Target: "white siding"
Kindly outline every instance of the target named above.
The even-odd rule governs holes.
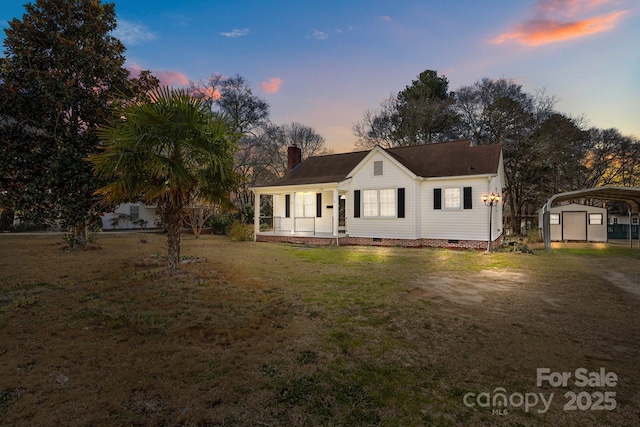
[[[385,155],[381,153],[376,153],[358,168],[351,180],[347,197],[346,209],[347,225],[346,229],[349,236],[358,237],[387,238],[412,239],[419,238],[416,231],[416,196],[414,179]],[[361,218],[354,218],[354,190],[360,190],[362,203],[362,191],[373,189],[396,189],[396,207],[397,205],[397,188],[405,188],[405,218],[365,218],[361,209]],[[374,175],[374,165],[375,161],[383,161],[382,175]]]
[[[563,215],[563,213],[583,213],[586,218],[586,224],[581,225],[586,227],[586,240],[596,242],[607,242],[607,223],[608,225],[607,211],[605,208],[601,208],[577,204],[564,205],[552,207],[549,212],[553,214],[558,214],[561,223],[550,225],[552,241],[560,241],[567,238],[564,234],[564,231],[569,224],[565,224],[564,221],[571,220],[571,215]],[[601,214],[603,223],[599,225],[589,224],[589,213]],[[542,209],[539,212],[539,228],[542,229],[543,225]]]
[[[115,211],[104,215],[101,217],[103,230],[114,230],[137,229],[142,228],[140,224],[135,223],[130,217],[131,211],[131,206],[138,207],[138,216],[140,220],[146,221],[144,228],[153,228],[157,226],[157,214],[155,206],[150,206],[139,203],[124,203],[119,205],[118,205]]]
[[[315,233],[333,233],[333,210],[339,207],[333,207],[333,191],[324,191],[309,189],[289,192],[290,198],[290,214],[289,218],[294,218],[297,214],[295,208],[295,204],[294,197],[299,200],[306,195],[310,195],[313,204],[310,209],[304,216],[311,219],[305,225],[311,224],[311,220],[315,225]],[[284,219],[286,215],[286,194],[275,194],[273,197],[273,217],[280,217],[280,222],[282,229],[290,230],[292,219]],[[316,202],[317,193],[322,194],[321,198],[321,217],[316,216],[316,211],[317,207]],[[298,220],[299,225],[302,222]]]
[[[485,177],[472,177],[469,178],[427,180],[422,182],[421,190],[422,204],[422,237],[434,239],[469,240],[478,240],[487,241],[489,230],[489,218],[490,208],[483,203],[482,194],[499,194],[498,180],[490,180]],[[434,209],[434,188],[444,189],[448,187],[472,187],[472,209],[463,209],[449,210],[444,208],[444,202],[441,209]],[[492,234],[492,240],[496,239],[502,231],[502,200],[493,207]]]
[[[609,220],[610,222],[612,218],[617,218],[617,220],[616,224],[623,224],[628,225],[629,223],[629,218],[628,214],[626,215],[615,214],[609,216]],[[632,217],[632,222],[634,218],[637,220],[639,214],[635,213]],[[637,221],[636,223],[633,223],[633,225],[637,225]]]

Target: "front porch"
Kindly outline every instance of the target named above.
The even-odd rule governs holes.
[[[339,225],[337,233],[326,231],[322,231],[317,226],[315,217],[263,217],[260,217],[259,231],[255,234],[255,240],[259,242],[274,242],[319,245],[346,245],[348,240],[343,224]],[[331,230],[335,229],[332,223]]]
[[[345,216],[346,192],[339,191],[335,183],[332,189],[330,184],[321,188],[315,187],[300,187],[293,191],[284,191],[280,188],[274,190],[262,188],[256,191],[255,206],[254,234],[257,241],[305,242],[312,238],[315,244],[337,244],[340,239],[346,237],[346,220]]]

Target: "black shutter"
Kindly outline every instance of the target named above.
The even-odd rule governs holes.
[[[433,208],[437,210],[442,209],[442,190],[439,188],[434,188],[434,193],[433,191],[434,197],[434,201]]]
[[[400,218],[405,218],[405,189],[403,188],[398,188],[397,191],[397,217]]]
[[[361,195],[360,190],[354,190],[354,218],[360,218],[360,197]]]
[[[285,194],[285,217],[288,218],[290,217],[290,201],[291,197],[288,193],[286,196]]]
[[[316,193],[316,217],[321,217],[322,215],[322,193]]]
[[[464,195],[464,203],[463,205],[464,209],[472,209],[472,187],[464,187],[463,191]]]

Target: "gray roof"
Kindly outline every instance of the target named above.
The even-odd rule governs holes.
[[[470,139],[449,142],[384,149],[387,153],[416,175],[423,178],[438,177],[468,176],[494,174],[498,172],[501,150],[502,146],[498,144],[479,146],[474,146]],[[263,187],[299,185],[341,182],[348,177],[349,173],[368,155],[370,151],[362,151],[349,153],[312,157],[305,160],[279,180],[256,187]]]
[[[613,200],[627,202],[631,207],[634,213],[640,211],[640,188],[631,187],[609,186],[598,187],[572,191],[555,194],[550,198],[545,206],[548,209],[564,201],[580,199],[590,199]]]

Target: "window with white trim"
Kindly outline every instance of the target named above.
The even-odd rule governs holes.
[[[363,190],[363,217],[378,217],[378,190]]]
[[[558,213],[550,213],[549,219],[550,223],[550,225],[559,225],[560,223],[560,214]]]
[[[386,218],[392,218],[396,216],[396,189],[370,189],[362,191],[362,207],[363,217],[373,218],[377,217]]]
[[[316,194],[311,192],[307,192],[303,193],[296,193],[295,198],[295,217],[316,217],[316,205],[315,207]]]
[[[135,221],[139,219],[139,214],[140,206],[138,205],[130,205],[129,208],[129,212],[130,220]]]
[[[602,225],[603,221],[603,215],[599,213],[590,213],[589,216],[589,225]]]
[[[448,188],[444,188],[444,209],[461,209],[461,187],[450,187]]]
[[[394,189],[379,189],[380,209],[380,217],[394,217],[396,213],[396,204],[395,195],[396,193]]]
[[[637,225],[639,224],[639,220],[638,217],[632,217],[632,225]]]

